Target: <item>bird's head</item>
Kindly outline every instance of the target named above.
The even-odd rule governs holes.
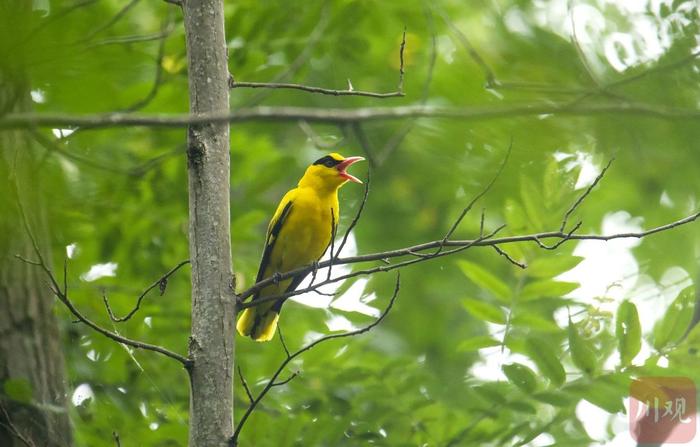
[[[356,162],[364,160],[364,157],[355,156],[346,158],[337,153],[331,153],[317,160],[311,165],[307,169],[298,186],[310,186],[316,189],[333,190],[338,188],[348,181],[359,183],[363,182],[347,172],[347,168]]]

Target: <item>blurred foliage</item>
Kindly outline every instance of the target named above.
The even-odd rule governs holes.
[[[585,260],[572,241],[551,252],[529,243],[503,245],[505,252],[529,268],[519,269],[487,246],[406,268],[398,303],[385,322],[367,335],[319,345],[292,365],[301,376],[270,393],[243,429],[241,446],[470,445],[584,445],[604,440],[588,432],[577,409],[584,400],[611,414],[622,414],[631,379],[647,375],[684,375],[699,380],[699,330],[684,337],[694,306],[699,227],[688,226],[644,239],[636,245],[611,245],[631,253],[633,276],[603,284],[603,292],[583,296],[573,293],[581,286],[602,281],[595,276],[559,277]],[[285,81],[341,89],[350,81],[356,90],[394,91],[398,80],[398,46],[407,28],[405,98],[330,97],[295,91],[234,89],[231,108],[262,104],[325,107],[387,106],[419,103],[504,108],[525,103],[641,103],[660,108],[696,108],[700,97],[697,53],[699,14],[692,1],[618,2],[595,0],[540,2],[521,1],[436,2],[308,1],[301,10],[279,0],[225,2],[230,71],[238,81]],[[622,214],[629,225],[649,228],[678,219],[697,210],[700,128],[695,121],[618,113],[587,116],[521,116],[473,121],[430,118],[362,124],[366,147],[351,128],[275,122],[235,124],[231,133],[232,244],[239,289],[252,285],[267,221],[282,194],[296,183],[306,164],[331,149],[370,158],[373,177],[369,202],[354,235],[361,254],[442,238],[469,199],[479,193],[497,170],[512,139],[513,154],[496,184],[457,230],[456,238],[478,237],[482,207],[487,231],[505,223],[501,236],[558,230],[565,212],[582,192],[587,178],[615,156],[613,168],[569,220],[569,226],[582,220],[581,233],[612,231],[605,223]],[[68,274],[71,297],[91,318],[126,335],[186,353],[190,306],[186,268],[171,278],[163,295],[150,293],[136,317],[117,327],[108,319],[100,297],[104,290],[118,316],[128,312],[141,290],[187,256],[187,181],[183,130],[128,128],[76,131],[59,139],[60,130],[35,129],[38,147],[45,151],[39,175],[49,204],[55,260],[63,259],[68,244],[76,244]],[[155,113],[186,113],[188,101],[183,25],[179,7],[154,1],[104,1],[36,1],[33,29],[1,29],[2,61],[28,77],[36,112],[92,113],[134,109]],[[132,351],[71,322],[68,313],[59,308],[72,391],[86,383],[93,393],[72,409],[77,445],[112,445],[111,432],[118,432],[123,445],[178,446],[187,441],[188,383],[186,373],[174,363],[152,354]],[[280,322],[291,350],[328,329],[326,322],[341,315],[356,327],[373,321],[361,313],[287,303]],[[259,345],[239,338],[235,358],[256,393],[285,355],[277,341]],[[365,303],[382,309],[391,295],[393,277],[376,275],[363,285]],[[350,185],[342,190],[342,226],[348,224],[361,199],[362,189]],[[94,264],[116,262],[115,276],[89,281],[85,274]],[[487,89],[488,72],[469,53],[453,26],[464,33],[497,82]],[[4,384],[5,393],[24,399],[32,395],[19,383]],[[237,418],[248,402],[238,381],[235,390]],[[572,40],[571,17],[575,18],[577,40]]]

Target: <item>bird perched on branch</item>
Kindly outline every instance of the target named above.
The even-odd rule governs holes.
[[[332,153],[319,159],[307,168],[297,187],[287,192],[282,199],[268,226],[266,241],[257,277],[256,282],[318,261],[329,246],[334,235],[339,219],[338,189],[348,181],[362,184],[360,180],[347,172],[348,166],[365,159],[361,157],[344,157],[336,153]],[[279,299],[266,302],[244,309],[237,322],[236,328],[239,333],[260,342],[269,340],[274,336],[280,311],[285,299]],[[306,275],[299,275],[294,277],[278,281],[258,291],[253,297],[253,301],[266,297],[271,297],[295,290]]]

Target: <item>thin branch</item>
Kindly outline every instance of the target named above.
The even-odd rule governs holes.
[[[274,77],[271,82],[275,83],[283,81],[303,67],[310,56],[313,50],[325,33],[326,28],[330,21],[329,3],[327,0],[322,3],[321,11],[319,18],[314,28],[308,38],[305,47],[285,70]],[[272,90],[261,90],[255,95],[243,104],[248,107],[258,104],[266,98]]]
[[[609,235],[564,233],[560,231],[554,231],[531,234],[508,236],[497,238],[485,236],[472,240],[449,240],[444,243],[444,247],[455,247],[460,250],[467,248],[500,245],[512,243],[532,242],[539,245],[544,240],[567,241],[590,240],[607,241],[626,238],[642,238],[691,223],[700,218],[700,212],[697,212],[682,219],[644,231],[619,233]],[[386,263],[390,259],[400,257],[410,256],[413,252],[418,253],[428,250],[432,250],[440,246],[444,242],[440,239],[403,248],[368,254],[335,259],[334,266],[377,261]],[[259,290],[271,284],[275,279],[267,278],[252,286],[240,294],[242,299],[250,296]],[[311,271],[312,266],[306,266],[278,275],[279,281]],[[244,308],[262,303],[265,298],[261,298],[253,303],[246,303],[241,306]],[[323,268],[327,266],[328,261],[318,262],[318,268]],[[385,264],[386,267],[394,267],[399,264]],[[451,252],[447,251],[440,254],[442,256]],[[279,299],[279,297],[271,297],[271,299]],[[342,279],[347,279],[345,275]]]
[[[381,93],[358,90],[352,90],[348,89],[344,90],[330,89],[299,84],[291,83],[275,83],[253,82],[245,82],[233,81],[229,83],[231,89],[240,88],[252,88],[281,89],[289,89],[305,91],[305,92],[336,96],[360,96],[378,98],[402,97],[406,95],[400,91]]]
[[[368,166],[367,175],[364,184],[364,193],[356,214],[348,227],[345,232],[337,251],[336,251],[334,255],[331,251],[331,258],[338,258],[347,242],[349,236],[351,232],[357,224],[361,216],[368,198],[369,193],[370,189],[371,177],[371,170]]]
[[[192,125],[227,122],[279,122],[304,120],[308,122],[338,124],[368,121],[397,120],[412,118],[452,119],[467,120],[485,120],[523,116],[551,115],[556,116],[589,116],[605,114],[641,116],[660,119],[699,119],[700,110],[687,108],[672,108],[641,103],[572,104],[567,103],[538,103],[491,107],[453,107],[414,105],[390,107],[348,108],[329,108],[266,106],[238,109],[229,113],[187,114],[154,114],[114,113],[75,115],[56,113],[35,113],[31,112],[6,114],[0,120],[0,129],[11,129],[35,127],[69,128],[78,126],[87,129],[137,126],[152,127],[177,128]]]
[[[0,409],[5,417],[6,423],[0,423],[0,425],[4,425],[11,433],[15,437],[27,447],[36,447],[35,443],[29,438],[23,435],[13,422],[7,410],[4,405],[0,405]]]
[[[112,434],[115,442],[115,446],[117,447],[121,447],[121,443],[119,434],[115,431],[114,430]]]
[[[86,48],[93,48],[99,46],[118,44],[129,44],[147,42],[153,41],[166,38],[170,33],[170,29],[165,30],[157,33],[142,35],[130,35],[108,38],[89,44]]]
[[[240,365],[237,365],[237,368],[238,374],[247,396],[249,400],[249,404],[253,403],[254,399],[247,382],[244,376],[243,375]]]
[[[41,266],[42,264],[40,262],[34,261],[29,260],[25,258],[18,254],[15,254],[15,258],[16,258],[25,263],[28,264],[35,266]]]
[[[454,233],[463,220],[464,218],[473,207],[477,201],[487,194],[500,176],[504,169],[508,161],[512,151],[513,141],[511,140],[505,156],[498,170],[483,190],[472,199],[462,211],[443,238],[443,244],[437,249],[436,253],[439,253],[443,248],[445,243]],[[483,227],[481,230],[483,234]],[[483,218],[483,212],[482,214],[482,220]]]
[[[29,128],[28,132],[34,139],[38,143],[48,152],[53,152],[75,162],[91,168],[117,174],[138,177],[144,176],[144,174],[172,156],[185,153],[185,145],[179,146],[172,150],[147,160],[142,163],[129,168],[122,168],[116,167],[112,164],[103,163],[96,161],[89,157],[84,157],[66,150],[62,146],[63,139],[58,140],[47,137],[34,128]]]
[[[331,229],[330,252],[330,260],[329,258],[330,263],[328,267],[327,280],[331,277],[333,263],[334,257],[334,247],[338,223],[336,223],[335,219],[335,215],[333,210],[331,207],[330,211],[331,217]]]
[[[241,309],[257,306],[264,303],[276,300],[284,299],[312,291],[320,287],[330,284],[346,280],[354,277],[382,272],[387,272],[403,268],[410,265],[440,257],[451,255],[465,250],[470,248],[479,242],[492,238],[506,226],[501,225],[490,233],[465,245],[460,246],[451,250],[426,254],[406,253],[413,254],[413,258],[392,265],[388,260],[381,259],[386,262],[382,265],[362,270],[358,270],[350,273],[329,279],[303,289],[299,289],[275,296],[265,297],[259,298],[254,301],[245,303],[240,306]],[[282,275],[277,276],[282,278]]]
[[[278,324],[278,335],[282,346],[285,352],[287,357],[290,357],[290,352],[288,348],[282,333],[281,328]]]
[[[293,372],[288,378],[278,382],[274,382],[271,386],[272,387],[282,386],[285,385],[295,378],[299,375],[298,371]]]
[[[33,249],[39,261],[39,266],[45,273],[49,281],[49,287],[52,292],[68,309],[78,321],[83,323],[97,332],[115,341],[136,348],[157,352],[178,361],[187,368],[191,366],[192,360],[158,345],[154,345],[130,339],[102,327],[92,321],[83,315],[69,298],[67,292],[67,283],[60,287],[53,273],[50,269],[45,261],[40,249],[28,222],[23,206],[18,197],[17,201],[21,216],[24,228],[32,244]],[[67,275],[67,262],[64,262],[64,282]]]
[[[378,98],[402,97],[406,95],[403,91],[404,73],[404,52],[406,40],[406,32],[404,29],[399,55],[400,60],[399,79],[397,90],[393,92],[382,93],[357,90],[352,89],[350,85],[346,90],[331,89],[294,83],[270,82],[245,82],[235,81],[234,76],[229,76],[229,88],[233,89],[238,88],[249,88],[258,89],[262,88],[269,89],[285,89],[300,90],[305,92],[336,96],[360,96]]]
[[[161,296],[163,295],[167,286],[168,279],[183,266],[189,264],[190,260],[185,260],[178,264],[169,271],[163,275],[140,294],[138,298],[135,307],[123,317],[116,317],[112,310],[107,297],[105,293],[103,293],[103,301],[110,318],[114,322],[124,322],[130,319],[140,308],[143,299],[150,291],[158,287]]]
[[[518,267],[522,269],[526,269],[527,265],[518,261],[511,257],[508,253],[503,250],[497,245],[493,245],[494,250],[500,255],[506,258],[509,262]]]
[[[614,157],[609,160],[607,164],[602,170],[596,177],[592,183],[586,188],[584,192],[572,205],[566,212],[563,219],[559,231],[564,232],[570,216],[590,193],[603,177],[615,159]]]
[[[427,70],[427,74],[423,86],[420,102],[421,106],[426,104],[429,96],[430,86],[432,82],[434,69],[437,58],[437,45],[432,13],[429,7],[425,6],[425,11],[427,27],[431,35],[431,45],[430,56]],[[400,129],[396,131],[379,152],[377,155],[377,163],[381,165],[392,155],[415,126],[417,120],[413,119],[403,125]]]
[[[406,44],[406,26],[404,29],[402,36],[402,41],[400,45],[399,58],[400,65],[399,72],[399,79],[398,84],[397,91],[403,95],[404,79],[405,72],[404,67],[404,52]]]
[[[90,40],[97,35],[106,30],[114,25],[126,15],[140,0],[132,0],[123,7],[113,16],[105,23],[101,26],[95,29],[90,32],[85,36],[75,43],[82,43],[86,42]]]
[[[375,156],[363,127],[362,128],[361,123],[356,122],[344,127],[345,133],[347,133],[347,127],[351,128],[351,129],[367,158],[370,166],[376,166],[377,162]]]
[[[444,11],[438,9],[437,12],[452,31],[459,41],[462,46],[468,54],[481,69],[484,74],[486,82],[486,88],[495,88],[498,84],[495,75],[490,67],[476,50],[464,33],[453,23]]]
[[[161,28],[161,33],[165,36],[159,40],[159,44],[155,61],[155,74],[153,83],[150,90],[145,97],[135,102],[121,111],[126,112],[132,112],[141,109],[150,103],[156,96],[163,82],[163,62],[165,54],[165,46],[167,38],[172,32],[174,28],[173,25],[174,19],[172,10],[169,10],[166,19],[164,19]]]
[[[296,372],[292,374],[289,378],[278,382],[277,379],[291,361],[320,344],[330,340],[355,336],[360,335],[369,331],[381,323],[389,313],[393,306],[400,290],[400,274],[397,273],[396,283],[393,294],[386,308],[374,322],[362,328],[352,331],[336,334],[327,335],[314,341],[285,358],[274,373],[265,386],[244,413],[237,425],[233,435],[230,441],[230,445],[237,445],[238,438],[246,422],[261,401],[273,387],[283,385],[287,383],[297,376]]]

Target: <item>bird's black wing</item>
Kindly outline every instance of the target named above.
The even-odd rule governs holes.
[[[285,205],[282,211],[277,219],[271,222],[267,235],[265,246],[259,268],[256,279],[256,283],[265,279],[265,270],[267,269],[272,251],[285,221],[289,215],[292,209],[292,202],[290,199]],[[253,299],[257,298],[259,292],[255,294]]]
[[[294,277],[285,291],[285,293],[289,292],[294,291],[305,278],[309,273],[301,274]],[[332,242],[335,237],[337,228],[337,218],[331,208],[331,220],[332,224],[331,229],[331,237],[327,246],[326,251],[332,244]],[[274,307],[278,312],[282,305],[285,300],[280,300]],[[331,252],[331,257],[333,254]]]

